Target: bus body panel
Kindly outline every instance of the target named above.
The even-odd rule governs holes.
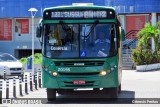
[[[43,88],[48,88],[63,89],[69,89],[84,88],[103,88],[118,87],[118,80],[117,75],[118,77],[118,72],[112,72],[105,77],[84,77],[86,76],[82,77],[66,77],[56,78],[50,75],[48,77],[48,73],[44,72],[43,73],[43,79],[42,77],[43,81]],[[74,85],[73,82],[75,80],[85,80],[86,82],[86,84],[84,85]]]
[[[58,66],[58,67],[54,65],[54,62],[61,62],[61,61],[57,59],[56,61],[51,61],[47,58],[44,58],[43,62],[43,66],[47,66],[45,67],[49,70],[47,72],[44,68],[42,72],[43,74],[43,87],[46,88],[50,88],[65,89],[70,88],[68,89],[73,89],[78,87],[79,88],[101,88],[118,87],[119,83],[118,79],[120,79],[122,78],[117,76],[121,76],[121,72],[118,72],[118,56],[114,56],[114,57],[107,58],[104,60],[103,58],[104,64],[101,66],[92,66],[82,67],[84,66],[74,67],[75,66],[70,67]],[[114,70],[115,71],[112,71],[107,75],[103,77],[104,76],[100,76],[99,72],[102,70],[110,70],[111,67],[115,67]],[[76,80],[85,80],[86,82],[86,84],[82,86],[83,85],[77,86],[74,87],[73,81]],[[55,77],[52,75],[53,71],[57,71],[59,73],[57,77]],[[65,71],[58,71],[58,68],[67,68],[67,70]],[[83,61],[85,62],[86,61],[87,63],[87,60],[82,59],[78,61],[80,62]],[[65,62],[69,62],[68,59],[64,60],[64,58],[62,62],[67,61]],[[85,73],[91,73],[91,75],[85,75]],[[75,61],[74,59],[70,59],[70,61]],[[87,86],[87,81],[89,81],[88,85]],[[65,82],[67,86],[66,88],[65,86]],[[66,71],[69,69],[68,68],[70,69],[70,71]],[[91,60],[94,62],[94,59]],[[69,73],[68,74],[68,75],[65,74]],[[73,74],[76,73],[78,74]],[[73,75],[70,75],[71,74]]]

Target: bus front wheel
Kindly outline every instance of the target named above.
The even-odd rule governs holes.
[[[120,95],[121,91],[121,83],[118,88],[118,92]]]
[[[47,97],[48,101],[55,101],[56,99],[56,89],[48,88],[47,89]]]
[[[118,97],[118,88],[116,87],[112,88],[109,89],[110,97],[113,98],[117,99]]]
[[[118,87],[114,87],[112,88],[105,88],[105,91],[108,95],[109,93],[110,98],[117,99],[118,97]]]

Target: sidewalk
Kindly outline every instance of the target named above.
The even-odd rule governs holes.
[[[41,98],[47,98],[47,96],[46,89],[44,88],[39,88],[38,90],[34,90],[32,93],[30,90],[29,94],[22,97],[19,98],[38,98],[36,99]]]
[[[33,76],[32,78],[32,82],[33,92],[32,91],[30,91],[30,80],[29,76],[30,72],[26,72],[25,75],[27,75],[27,82],[28,90],[28,94],[25,93],[25,79],[23,83],[22,81],[22,92],[23,96],[20,96],[19,80],[20,79],[16,79],[16,97],[19,98],[24,97],[31,94],[31,93],[35,93],[34,92],[40,90],[39,89],[39,85],[37,81],[37,84],[38,90],[35,90],[35,86],[33,82]],[[14,98],[13,95],[13,79],[9,79],[9,98]],[[2,83],[3,81],[2,92],[2,98],[5,99],[6,97],[6,79],[4,82],[4,79],[1,79]]]

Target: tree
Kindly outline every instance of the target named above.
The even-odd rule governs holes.
[[[159,44],[160,36],[160,32],[159,28],[160,26],[160,22],[159,22],[155,25],[157,26],[152,26],[150,23],[146,23],[144,28],[139,31],[137,35],[138,41],[138,47],[137,45],[136,49],[133,49],[132,58],[137,65],[143,65],[148,64],[159,63],[160,61],[160,48]],[[155,48],[153,51],[151,47],[151,43],[150,41],[153,37]]]
[[[155,25],[157,26],[153,26],[149,23],[146,23],[144,28],[139,31],[137,35],[139,41],[138,44],[139,47],[143,47],[142,48],[151,50],[151,46],[150,41],[153,37],[155,48],[154,50],[157,51],[159,49],[160,49],[159,43],[160,35],[160,30],[158,29],[160,26],[160,22],[159,22]]]

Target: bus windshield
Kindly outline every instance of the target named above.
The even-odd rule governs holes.
[[[43,42],[44,42],[43,49],[44,49],[43,53],[46,57],[53,58],[98,58],[102,57],[102,58],[111,56],[115,55],[117,46],[114,46],[117,44],[115,40],[117,40],[116,35],[116,29],[115,24],[111,23],[107,23],[103,24],[98,23],[96,24],[45,24],[43,27],[43,33],[44,37]]]

